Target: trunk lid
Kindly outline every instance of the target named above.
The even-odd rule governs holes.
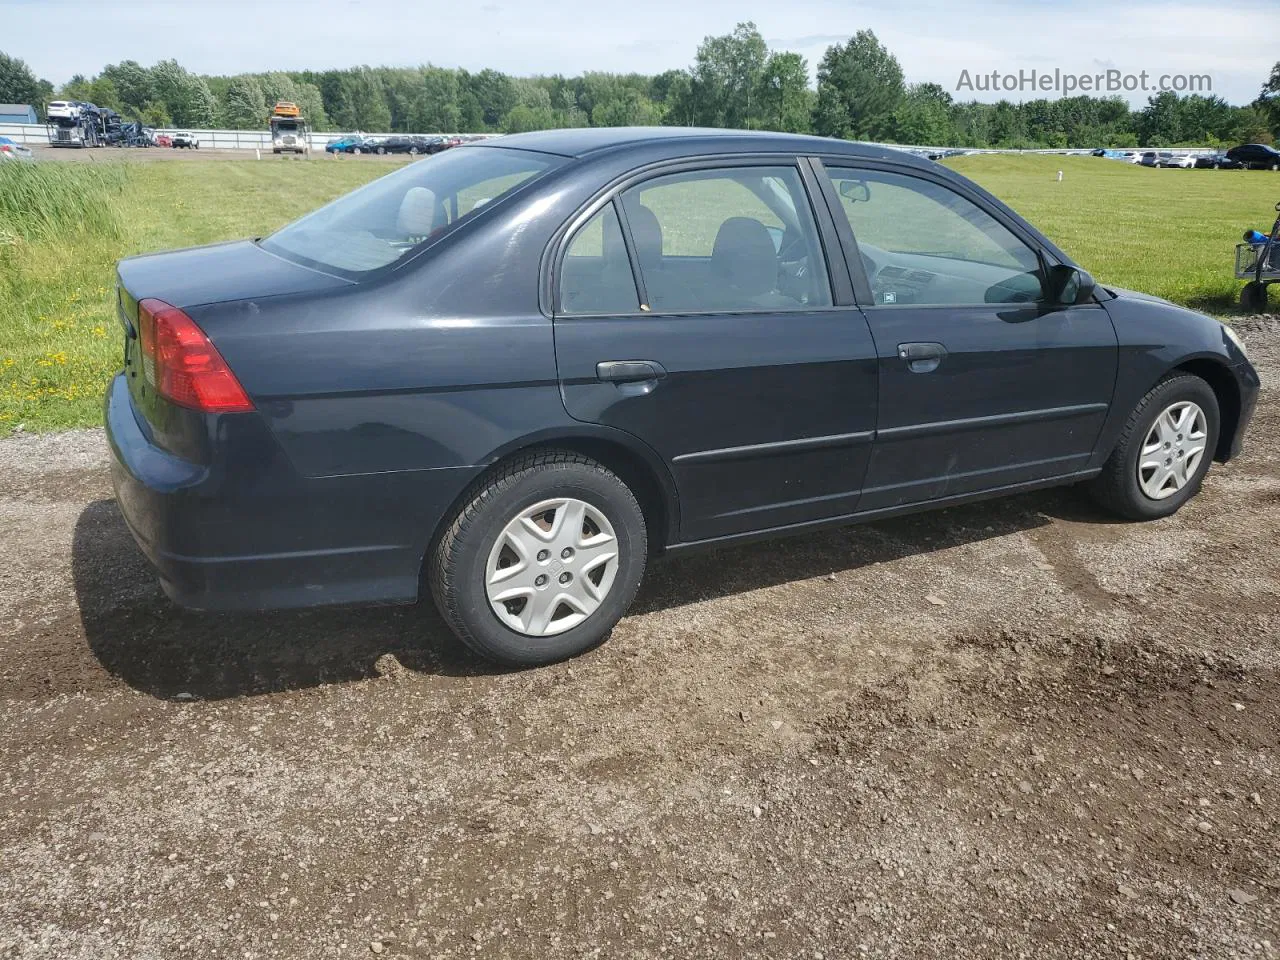
[[[117,271],[120,283],[135,299],[156,298],[183,309],[208,303],[259,298],[345,287],[350,281],[319,272],[284,259],[269,252],[253,241],[244,240],[132,257],[119,262]]]

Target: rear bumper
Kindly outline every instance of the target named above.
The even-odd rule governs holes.
[[[105,400],[106,433],[112,453],[112,479],[120,511],[133,537],[157,571],[165,593],[179,605],[206,610],[264,610],[350,603],[412,602],[417,598],[421,563],[429,538],[448,506],[469,481],[470,471],[452,470],[310,479],[295,473],[282,456],[239,457],[234,470],[191,463],[152,445],[137,421],[123,374],[113,379]],[[247,434],[265,431],[254,415],[238,414]],[[251,436],[239,441],[252,450]]]

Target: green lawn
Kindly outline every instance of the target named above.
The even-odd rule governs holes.
[[[391,169],[384,161],[316,159],[308,161],[203,159],[184,162],[40,163],[35,176],[27,165],[0,165],[0,436],[21,424],[31,431],[100,423],[100,396],[121,355],[121,333],[112,308],[114,261],[130,254],[261,234]],[[1240,284],[1231,278],[1232,248],[1245,227],[1268,228],[1280,189],[1280,177],[1264,172],[1152,170],[1095,158],[974,156],[950,162],[1022,213],[1101,279],[1221,313],[1230,313]]]

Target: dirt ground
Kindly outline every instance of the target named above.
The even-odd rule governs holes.
[[[1213,958],[1280,957],[1280,317],[1240,323],[1267,385],[1244,458],[1212,470],[1203,493],[1175,518],[1150,524],[1115,524],[1071,489],[655,564],[635,609],[600,650],[573,662],[529,672],[496,672],[449,641],[431,607],[238,617],[185,614],[165,602],[112,503],[101,434],[92,431],[0,441],[0,955],[18,957],[339,957]]]

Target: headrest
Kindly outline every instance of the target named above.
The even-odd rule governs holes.
[[[412,187],[406,193],[401,202],[397,219],[397,229],[405,237],[425,237],[430,235],[435,225],[435,218],[437,206],[434,192],[424,187]]]
[[[658,219],[651,209],[643,205],[637,204],[627,209],[627,214],[641,269],[654,269],[661,265],[663,253],[663,233]]]
[[[766,228],[760,221],[745,217],[734,217],[727,220],[720,226],[713,248],[711,264],[713,272],[727,281],[738,292],[752,297],[772,291],[776,287],[778,267],[774,244]]]

